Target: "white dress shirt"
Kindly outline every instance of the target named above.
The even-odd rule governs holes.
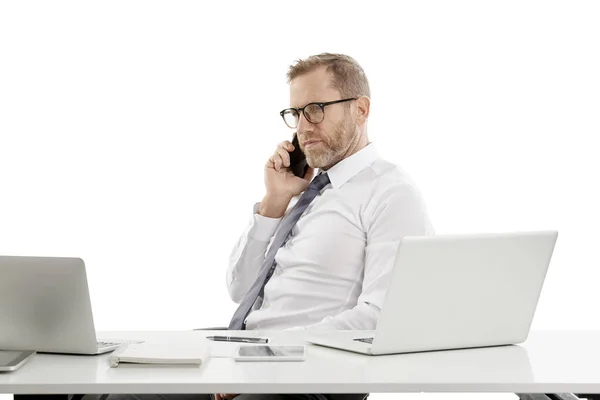
[[[264,288],[264,298],[259,298],[246,320],[246,329],[321,329],[346,330],[350,329],[371,330],[375,329],[383,303],[400,238],[407,235],[434,235],[434,230],[427,213],[426,206],[418,189],[407,173],[397,166],[380,158],[372,143],[330,168],[327,172],[331,182],[317,195],[294,226],[289,239],[278,251],[275,258],[277,265],[274,273]],[[230,264],[227,271],[227,285],[231,299],[238,304],[254,282],[263,264],[265,256],[282,218],[268,218],[257,213],[257,202],[249,225],[239,239],[230,256]],[[286,215],[299,199],[300,195],[293,197],[286,211]]]

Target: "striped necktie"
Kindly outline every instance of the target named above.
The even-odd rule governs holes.
[[[240,330],[245,329],[245,320],[249,313],[276,268],[275,255],[279,249],[285,242],[292,229],[308,206],[321,190],[330,183],[327,173],[322,173],[313,179],[298,201],[286,217],[284,217],[280,224],[281,226],[276,235],[266,256],[262,267],[257,278],[244,297],[234,314],[227,329],[232,330]]]

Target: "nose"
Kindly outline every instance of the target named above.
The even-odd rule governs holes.
[[[299,117],[298,121],[297,128],[298,133],[301,133],[310,132],[314,130],[314,124],[310,123],[306,118],[304,114],[304,112],[302,112]]]

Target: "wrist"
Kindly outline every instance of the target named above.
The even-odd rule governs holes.
[[[267,194],[261,202],[258,208],[258,214],[266,217],[273,218],[281,218],[284,214],[291,200],[291,197],[283,195],[284,196]]]

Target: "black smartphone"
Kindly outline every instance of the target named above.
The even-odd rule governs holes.
[[[290,169],[295,176],[302,178],[304,177],[309,166],[308,166],[305,154],[301,151],[296,132],[294,134],[292,142],[294,149],[290,154]]]

